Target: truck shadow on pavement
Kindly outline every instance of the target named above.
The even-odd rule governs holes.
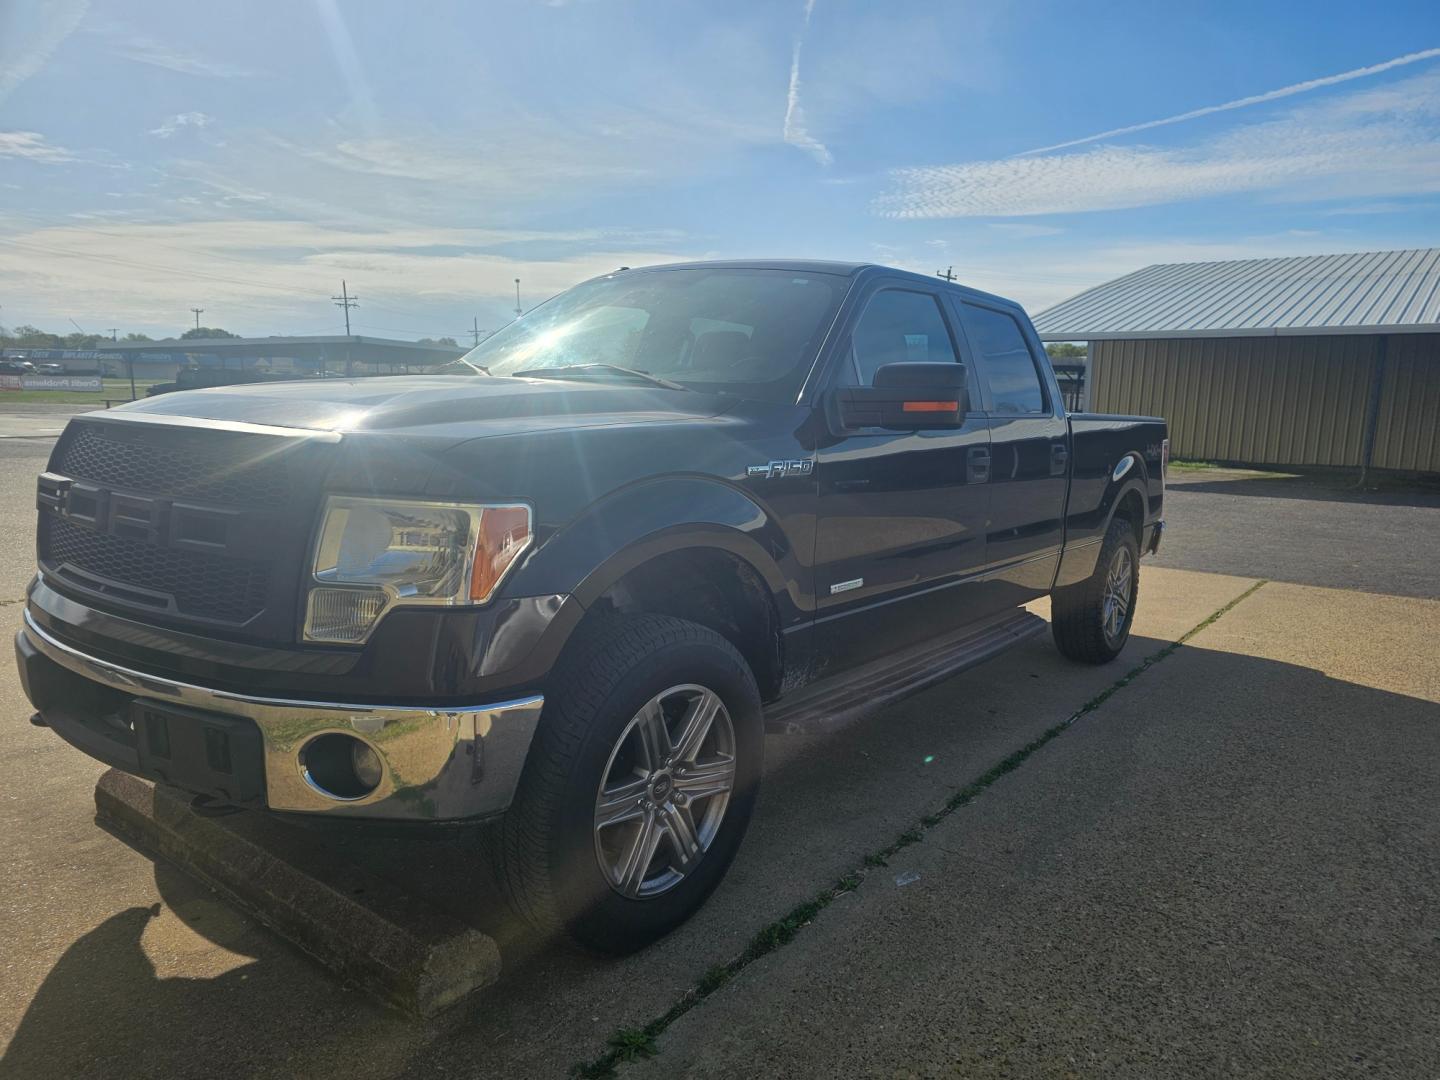
[[[305,996],[310,1015],[294,1014],[298,992],[292,974],[298,958],[284,955],[288,950],[262,928],[213,898],[207,889],[165,861],[155,863],[155,880],[161,901],[147,907],[133,906],[110,916],[67,948],[35,995],[0,1064],[0,1078],[93,1077],[175,1077],[246,1074],[291,1060],[298,1076],[313,1067],[299,1064],[327,1045],[323,1024],[341,1011],[354,1012],[342,989],[331,983],[320,996]],[[168,967],[178,945],[183,965],[187,949],[203,950],[228,971],[209,977],[161,975],[156,958]],[[369,1021],[393,1038],[414,1042],[402,1020],[376,1009]],[[147,948],[147,932],[161,920],[172,920],[161,942]]]
[[[1170,493],[1186,494],[1191,493],[1230,495],[1381,506],[1440,507],[1440,483],[1423,481],[1409,482],[1385,478],[1362,489],[1355,487],[1357,477],[1338,475],[1233,476],[1223,474],[1207,479],[1203,471],[1176,479],[1172,473],[1169,486]]]
[[[617,960],[591,957],[526,935],[503,912],[478,858],[459,858],[473,838],[456,833],[420,841],[402,836],[369,843],[355,830],[320,840],[498,939],[506,974],[438,1024],[409,1022],[341,986],[247,919],[203,917],[208,891],[162,861],[154,871],[164,907],[217,947],[255,959],[211,977],[160,977],[143,940],[161,906],[118,911],[68,948],[34,996],[0,1065],[3,1078],[258,1075],[374,1077],[449,1075],[461,1060],[495,1076],[560,1075],[576,1060],[594,1058],[616,1027],[641,1025],[675,1005],[707,970],[740,954],[752,934],[885,848],[967,784],[1093,699],[1167,642],[1136,639],[1122,662],[1103,669],[1076,668],[1038,642],[831,736],[766,741],[773,759],[755,822],[728,879],[692,921],[639,955]],[[1415,932],[1405,913],[1440,901],[1440,883],[1412,869],[1434,863],[1420,850],[1440,825],[1440,704],[1337,680],[1315,669],[1187,646],[1174,655],[1204,653],[1207,685],[1240,692],[1251,704],[1242,722],[1194,726],[1194,700],[1179,696],[1151,714],[1117,753],[1096,807],[1140,797],[1158,768],[1199,790],[1153,801],[1155,821],[1138,827],[1166,845],[1199,803],[1226,844],[1226,858],[1206,864],[1199,851],[1178,867],[1162,855],[1143,871],[1156,887],[1194,893],[1196,867],[1211,866],[1203,892],[1218,899],[1192,930],[1170,928],[1165,943],[1182,986],[1219,925],[1274,926],[1279,915],[1305,904],[1304,933],[1279,951],[1312,954],[1336,975],[1277,993],[1270,952],[1255,953],[1248,981],[1183,994],[1167,1008],[1248,1010],[1267,1028],[1284,1030],[1290,1009],[1384,1020],[1375,1030],[1389,1030],[1440,1003],[1435,967],[1387,999],[1385,969],[1415,971]],[[1027,843],[1054,849],[1079,826],[1104,835],[1106,816],[1090,822],[1039,820]],[[1075,945],[1098,955],[1148,948],[1119,926]],[[1108,703],[1034,753],[1062,755],[1091,724],[1105,723]],[[977,1001],[1005,999],[1007,986],[987,984],[984,968],[967,968],[966,993]],[[1174,657],[1118,691],[1115,704],[1170,672]],[[891,870],[878,870],[860,888],[888,889]],[[1365,925],[1364,941],[1347,940],[1341,926]],[[1203,755],[1214,755],[1213,774],[1191,767]],[[1094,987],[1096,1008],[1122,1010]],[[1110,1015],[1099,1030],[1120,1030],[1128,1020]],[[1036,856],[996,851],[996,863]],[[1248,818],[1265,826],[1249,833],[1235,823]],[[1140,1015],[1132,1023],[1150,1029],[1156,1018]],[[1303,862],[1271,856],[1303,850]],[[963,1026],[946,1037],[963,1044]],[[1177,1014],[1170,1032],[1187,1030]]]

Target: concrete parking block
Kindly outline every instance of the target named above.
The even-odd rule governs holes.
[[[111,769],[102,776],[95,790],[96,815],[102,824],[188,870],[246,912],[344,978],[413,1016],[432,1017],[497,979],[501,968],[499,949],[491,938],[352,865],[334,859],[304,833],[249,813],[210,818],[195,812],[186,794]]]

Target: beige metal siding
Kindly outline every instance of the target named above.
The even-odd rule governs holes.
[[[1388,340],[1385,382],[1382,390],[1373,460],[1374,467],[1409,471],[1440,472],[1440,335],[1393,335]]]
[[[1360,464],[1367,405],[1380,339],[1369,335],[1091,341],[1091,406],[1095,411],[1165,416],[1169,423],[1172,455],[1182,458],[1283,465],[1354,466]],[[1429,380],[1430,409],[1427,415],[1400,396],[1390,405],[1397,424],[1406,424],[1405,433],[1388,432],[1382,398],[1381,439],[1377,439],[1376,466],[1396,468],[1439,468],[1435,438],[1435,364],[1411,363],[1409,352],[1395,346],[1409,334],[1391,338],[1392,369],[1403,366],[1393,359],[1403,353],[1407,380]],[[1413,449],[1423,448],[1431,465],[1382,465],[1378,446],[1384,438],[1387,460],[1401,460]],[[1407,434],[1424,427],[1428,415],[1429,441]]]

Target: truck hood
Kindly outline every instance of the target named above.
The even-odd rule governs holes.
[[[471,376],[399,376],[306,382],[281,382],[175,392],[118,407],[107,415],[124,414],[125,419],[151,418],[163,424],[167,418],[200,419],[332,432],[412,432],[436,438],[467,439],[559,427],[657,423],[704,419],[718,414],[735,399],[727,396],[622,383]]]

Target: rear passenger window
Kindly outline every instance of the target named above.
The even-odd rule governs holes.
[[[876,371],[885,364],[908,362],[958,362],[955,350],[936,298],[929,294],[892,289],[881,291],[872,298],[852,333],[853,364],[841,380],[846,385],[871,385]]]
[[[971,345],[979,355],[992,398],[992,412],[1006,414],[1045,413],[1045,400],[1035,362],[1022,331],[1014,318],[1003,312],[966,303],[963,307],[967,332]]]

